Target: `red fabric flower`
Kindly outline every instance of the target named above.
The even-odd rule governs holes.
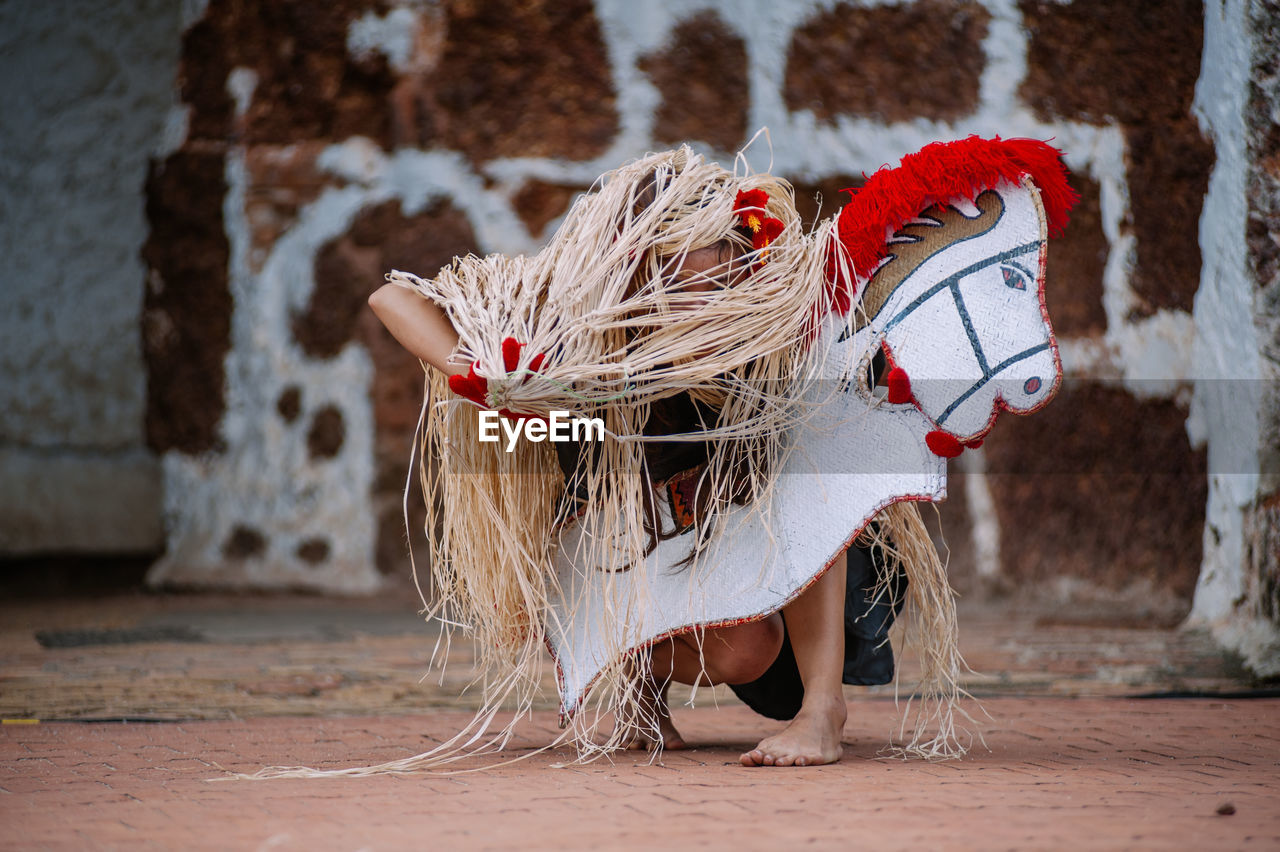
[[[779,219],[766,215],[765,208],[769,198],[766,191],[759,189],[738,191],[735,200],[734,211],[739,218],[740,226],[751,233],[753,249],[760,252],[760,259],[755,265],[754,269],[759,269],[763,264],[767,248],[785,228],[784,223]]]
[[[741,226],[748,229],[754,234],[758,234],[766,221],[765,210],[768,200],[768,194],[762,189],[753,189],[738,192],[735,198],[734,211],[739,218]]]
[[[753,233],[752,244],[753,248],[757,250],[767,248],[781,233],[785,227],[784,223],[776,218],[768,217],[763,219],[759,228]]]

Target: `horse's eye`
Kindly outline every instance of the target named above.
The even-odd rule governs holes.
[[[1006,265],[1002,264],[1000,268],[1005,285],[1011,289],[1026,290],[1028,277],[1026,273],[1016,266]]]

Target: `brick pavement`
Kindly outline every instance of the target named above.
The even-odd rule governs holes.
[[[245,772],[270,763],[336,767],[408,756],[456,730],[466,716],[450,710],[421,716],[261,719],[160,724],[55,723],[0,729],[0,847],[30,849],[291,849],[734,848],[1209,849],[1280,849],[1280,700],[1160,700],[996,697],[982,702],[992,718],[979,726],[987,744],[962,761],[935,763],[875,759],[898,714],[891,700],[871,698],[851,703],[844,761],[834,766],[789,770],[739,767],[736,754],[779,726],[738,707],[677,709],[677,720],[695,747],[650,766],[638,752],[586,765],[550,768],[567,754],[538,754],[515,765],[475,773],[319,780],[221,781],[218,767]],[[522,729],[515,755],[555,735],[553,715],[539,714]]]
[[[473,699],[458,697],[470,678],[471,650],[465,642],[454,643],[443,681],[434,676],[424,680],[435,637],[414,613],[414,597],[407,594],[345,602],[322,598],[128,595],[92,600],[0,601],[0,717],[55,719],[230,719],[269,715],[417,714],[428,708],[470,708]],[[966,688],[979,695],[1110,695],[1168,691],[1235,691],[1252,685],[1230,658],[1214,647],[1206,635],[1160,627],[1060,624],[1008,605],[961,609],[961,647],[974,672],[965,679]],[[62,631],[162,631],[178,628],[189,631],[197,642],[154,641],[43,648],[35,637]],[[556,692],[548,669],[541,708],[552,709]],[[909,654],[902,659],[903,683],[911,684],[915,662]]]
[[[631,847],[771,848],[779,845],[977,848],[1279,848],[1280,700],[1132,700],[1135,692],[1202,691],[1229,693],[1254,686],[1203,634],[1111,623],[1067,624],[1011,606],[962,608],[962,649],[976,672],[966,681],[994,718],[978,727],[989,747],[960,762],[933,764],[876,759],[899,717],[885,689],[853,689],[845,761],[837,766],[786,771],[740,768],[736,755],[780,726],[755,716],[717,689],[724,706],[676,710],[683,731],[698,749],[669,755],[656,767],[634,753],[590,765],[550,768],[570,754],[539,754],[512,766],[462,775],[335,780],[219,781],[219,767],[248,772],[270,764],[337,766],[374,763],[423,751],[460,728],[475,698],[458,696],[470,673],[471,650],[462,642],[453,648],[445,680],[420,682],[433,642],[407,595],[358,602],[307,598],[122,595],[102,599],[0,600],[0,717],[38,717],[42,724],[0,728],[0,848],[421,849]],[[36,636],[79,629],[132,638],[130,643],[43,647]],[[555,738],[554,715],[543,712],[522,730],[517,756]],[[50,722],[141,717],[164,723]],[[192,642],[168,641],[175,627],[192,633]]]

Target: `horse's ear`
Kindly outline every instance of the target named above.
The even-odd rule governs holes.
[[[1069,211],[1079,199],[1079,194],[1070,187],[1060,151],[1044,142],[1030,139],[984,139],[972,136],[952,142],[931,144],[904,158],[897,168],[883,168],[871,176],[839,213],[835,233],[840,246],[831,249],[844,255],[844,263],[828,263],[828,276],[834,289],[834,303],[843,306],[853,303],[860,282],[866,282],[885,258],[893,252],[888,239],[930,208],[960,201],[974,202],[984,190],[993,188],[1002,181],[1016,183],[1027,175],[1040,191],[1050,236],[1059,236],[1067,223]]]

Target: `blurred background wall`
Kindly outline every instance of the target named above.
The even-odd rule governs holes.
[[[140,193],[151,161],[182,142],[174,86],[181,50],[179,13],[164,2],[112,3],[47,2],[0,3],[0,217],[0,499],[0,550],[11,554],[37,551],[154,552],[162,547],[160,463],[146,441],[143,424],[147,403],[147,377],[140,333],[141,286],[149,273],[139,251],[151,229]]]
[[[916,2],[530,0],[81,2],[1,3],[0,248],[0,552],[27,571],[33,556],[143,554],[153,585],[371,592],[409,571],[401,503],[424,376],[365,310],[365,299],[392,267],[428,276],[458,253],[534,252],[593,178],[633,156],[686,141],[726,164],[750,140],[749,162],[793,180],[806,220],[836,212],[844,188],[931,141],[976,134],[1051,138],[1065,153],[1083,198],[1066,236],[1051,246],[1046,295],[1069,379],[1055,404],[1030,418],[1003,417],[983,448],[952,463],[951,497],[939,514],[958,590],[1077,617],[1206,625],[1262,674],[1280,674],[1280,412],[1275,382],[1280,361],[1280,6],[1259,0],[1133,4],[1117,0]]]

